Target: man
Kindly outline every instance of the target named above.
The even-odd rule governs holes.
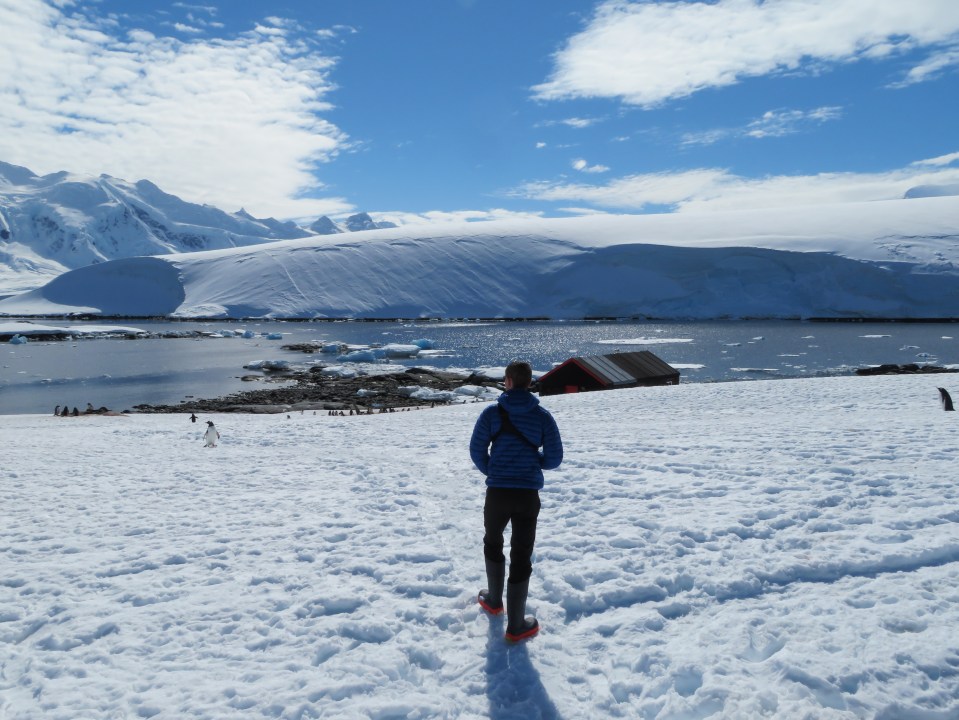
[[[487,489],[484,510],[484,553],[488,585],[477,597],[482,608],[494,616],[502,613],[505,572],[504,539],[503,534],[507,524],[512,523],[509,580],[506,586],[507,640],[515,642],[534,636],[539,630],[537,619],[525,617],[525,612],[538,514],[540,509],[539,491],[544,485],[543,470],[558,468],[563,458],[563,446],[556,422],[529,390],[532,379],[532,368],[527,362],[515,361],[505,370],[505,389],[495,405],[488,406],[477,419],[470,442],[470,455],[475,465],[486,477]]]

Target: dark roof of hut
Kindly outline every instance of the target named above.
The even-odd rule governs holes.
[[[575,357],[566,361],[541,377],[539,383],[548,380],[551,374],[570,364],[576,364],[602,384],[611,387],[635,384],[640,379],[679,376],[678,371],[649,351],[637,351],[594,356]]]

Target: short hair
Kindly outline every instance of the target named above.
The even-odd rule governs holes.
[[[513,361],[506,367],[505,376],[510,379],[515,387],[520,388],[528,388],[532,381],[532,369],[530,363],[523,361]]]

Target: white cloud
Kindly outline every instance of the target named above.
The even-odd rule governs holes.
[[[199,28],[195,27],[178,22],[173,24],[173,28],[178,31],[189,34],[199,34],[204,31]]]
[[[821,107],[811,111],[791,110],[768,111],[760,118],[751,122],[745,131],[745,135],[756,138],[771,137],[779,137],[799,132],[802,126],[811,122],[820,123],[838,119],[841,115],[841,107]]]
[[[619,178],[602,185],[545,182],[531,183],[516,189],[512,195],[542,201],[592,203],[599,207],[630,211],[642,211],[654,207],[671,207],[679,211],[717,210],[808,205],[902,198],[909,189],[919,186],[950,186],[959,182],[959,168],[931,168],[915,164],[906,168],[880,173],[824,173],[815,175],[750,178],[739,176],[722,169],[696,169],[682,172],[641,174]],[[944,165],[948,163],[926,161],[925,165]]]
[[[943,45],[954,46],[939,60],[930,59],[930,68],[913,70],[915,82],[942,68],[942,63],[952,63],[959,39],[959,4],[952,0],[723,0],[716,2],[630,2],[626,0],[605,0],[583,31],[573,36],[555,56],[554,70],[548,81],[533,88],[535,96],[546,100],[581,97],[617,97],[628,103],[649,107],[705,89],[727,86],[746,78],[788,71],[800,71],[867,58],[878,59],[919,47],[931,47],[941,54]]]
[[[923,62],[910,70],[902,81],[893,84],[893,87],[902,87],[934,79],[950,70],[954,72],[959,68],[959,47],[952,47],[932,55]]]
[[[728,138],[743,135],[742,129],[724,128],[715,128],[707,130],[684,134],[681,139],[681,144],[685,146],[700,145],[711,145],[722,141]]]
[[[959,163],[959,152],[956,152],[929,159],[920,160],[913,163],[914,165],[945,166],[955,163]]]
[[[0,158],[42,173],[64,170],[94,174],[105,173],[130,180],[147,178],[186,200],[211,204],[232,211],[243,205],[254,214],[296,217],[349,211],[350,204],[339,198],[315,198],[322,189],[311,171],[348,146],[348,137],[319,115],[330,108],[325,98],[334,88],[329,78],[335,60],[321,54],[305,39],[274,23],[236,37],[185,41],[133,28],[124,31],[114,21],[64,12],[40,0],[0,0],[0,26],[5,29],[0,55]]]
[[[590,166],[585,159],[580,158],[572,161],[571,165],[575,170],[586,173],[603,173],[609,171],[609,167],[599,164]]]
[[[572,117],[556,120],[548,120],[537,123],[536,127],[549,127],[561,125],[577,129],[585,129],[602,121],[598,118],[588,118]]]
[[[780,137],[801,132],[812,123],[819,124],[841,118],[842,108],[834,106],[825,106],[808,111],[787,109],[768,111],[742,128],[719,128],[683,135],[681,145],[710,145],[729,138],[748,137],[758,139],[772,137]]]
[[[537,218],[542,216],[542,212],[520,212],[497,208],[486,210],[430,211],[421,213],[397,212],[386,212],[376,213],[376,220],[386,220],[401,225],[443,224],[447,223],[478,222],[490,220],[515,219]]]
[[[573,128],[580,129],[588,127],[596,123],[598,120],[583,118],[567,118],[558,122]]]

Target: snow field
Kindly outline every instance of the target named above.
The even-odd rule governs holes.
[[[107,417],[0,416],[4,446],[0,490],[0,718],[628,718],[687,719],[712,717],[941,719],[959,717],[959,495],[956,480],[959,414],[941,411],[936,388],[953,377],[904,376],[703,384],[544,398],[563,431],[567,461],[547,475],[528,605],[544,627],[539,637],[514,647],[503,643],[503,620],[480,613],[474,595],[485,583],[481,548],[483,484],[468,458],[467,441],[481,404],[360,417],[303,414],[203,416],[193,425],[184,414]],[[209,418],[223,434],[219,448],[205,449],[200,437]]]

